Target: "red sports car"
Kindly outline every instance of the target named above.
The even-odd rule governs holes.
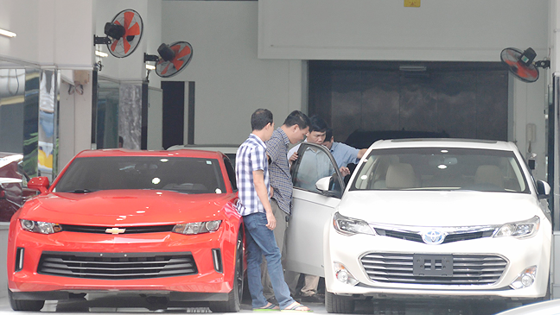
[[[41,192],[38,196],[26,202],[24,206],[13,215],[10,224],[7,265],[9,297],[12,308],[17,311],[39,311],[46,300],[61,300],[96,292],[114,292],[173,301],[207,301],[211,310],[223,312],[238,311],[243,290],[243,279],[245,270],[242,219],[235,209],[237,198],[234,170],[229,160],[223,153],[195,150],[153,151],[113,150],[82,151],[66,167],[52,184],[44,177],[35,177],[27,185]]]

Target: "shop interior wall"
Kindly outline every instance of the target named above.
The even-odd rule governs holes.
[[[185,40],[193,44],[194,56],[186,70],[168,80],[196,82],[195,117],[195,143],[208,144],[241,143],[248,132],[248,117],[255,108],[268,107],[274,112],[277,126],[291,109],[306,109],[305,88],[305,63],[300,60],[312,59],[343,60],[366,60],[499,61],[499,53],[503,48],[512,46],[524,49],[530,46],[536,50],[539,58],[547,57],[548,0],[540,0],[532,2],[499,0],[491,3],[481,0],[466,2],[436,0],[422,3],[421,8],[404,8],[402,2],[353,0],[341,2],[332,0],[313,0],[273,1],[266,0],[258,2],[162,1],[162,35],[164,42]],[[523,152],[527,152],[526,124],[536,124],[538,137],[530,149],[537,154],[538,178],[545,178],[545,119],[547,72],[541,69],[541,80],[531,84],[512,79],[511,85],[509,140],[515,141]]]
[[[387,0],[378,1],[358,0],[339,1],[335,0],[298,0],[284,1],[260,0],[259,5],[259,58],[269,60],[285,59],[330,60],[444,61],[484,61],[499,62],[501,49],[508,47],[516,47],[520,49],[531,47],[537,51],[538,59],[549,58],[548,37],[550,1],[498,0],[489,2],[484,0],[461,1],[434,0],[421,2],[420,8],[404,7],[403,2]],[[537,154],[537,176],[545,179],[545,109],[547,105],[547,89],[550,73],[541,68],[541,78],[535,83],[525,83],[518,80],[510,80],[510,100],[509,140],[516,142],[522,152],[528,152],[528,142],[526,138],[527,124],[536,124],[537,141],[531,144],[531,151]]]
[[[499,61],[499,53],[504,47],[534,48],[541,57],[548,56],[547,39],[549,0],[498,0],[488,1],[482,0],[460,1],[438,0],[422,1],[420,7],[404,7],[403,1],[381,0],[377,1],[361,0],[292,0],[288,1],[260,0],[259,5],[259,57],[281,59],[362,60],[422,60],[445,61]]]
[[[190,43],[193,48],[193,57],[190,63],[182,72],[167,80],[174,81],[193,81],[195,85],[195,113],[194,144],[239,144],[244,141],[250,132],[250,116],[256,108],[268,108],[273,112],[276,125],[280,126],[291,110],[304,108],[304,63],[300,60],[260,60],[257,55],[258,1],[162,1],[162,34],[164,43],[182,40]],[[184,128],[188,130],[188,122],[185,118]]]

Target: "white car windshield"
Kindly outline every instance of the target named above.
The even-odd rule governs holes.
[[[53,191],[60,192],[86,193],[101,190],[124,189],[145,189],[168,190],[183,193],[193,194],[208,193],[216,194],[225,193],[226,189],[218,161],[214,159],[178,157],[142,156],[121,156],[119,157],[88,157],[75,159],[60,179]]]
[[[399,148],[397,149],[383,149],[373,150],[361,166],[349,190],[460,190],[529,193],[527,181],[518,160],[512,151],[460,148]]]

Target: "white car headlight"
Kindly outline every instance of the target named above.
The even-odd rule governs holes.
[[[336,231],[342,234],[349,235],[360,234],[377,235],[373,229],[366,221],[358,219],[343,216],[339,212],[335,212],[333,219],[333,224]]]
[[[181,234],[191,235],[195,234],[208,233],[216,232],[219,228],[222,220],[213,220],[215,221],[197,222],[174,225],[173,232]]]
[[[62,229],[60,225],[55,223],[44,222],[38,221],[34,221],[21,219],[20,222],[21,227],[25,230],[31,232],[45,234],[51,234],[62,231]]]
[[[354,286],[358,284],[359,282],[348,270],[344,265],[338,262],[333,262],[333,268],[335,275],[336,279],[341,282],[347,284]]]
[[[540,220],[538,216],[536,216],[528,220],[516,222],[509,223],[505,224],[496,230],[493,237],[515,237],[520,238],[529,237],[533,235],[538,231],[540,224]]]
[[[534,282],[536,277],[537,267],[538,266],[531,266],[518,275],[518,276],[510,285],[511,288],[516,289],[520,289],[525,288],[531,286]]]

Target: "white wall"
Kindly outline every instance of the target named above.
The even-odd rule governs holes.
[[[291,110],[302,108],[302,90],[303,62],[298,60],[259,60],[257,54],[258,1],[163,1],[162,6],[162,35],[164,42],[168,43],[181,40],[189,42],[193,47],[193,57],[189,65],[177,75],[168,79],[174,81],[195,81],[195,144],[239,144],[245,140],[250,132],[250,116],[256,108],[268,108],[273,112],[276,124],[280,125]]]
[[[40,0],[25,0],[21,1],[7,0],[0,0],[0,27],[16,33],[17,37],[11,39],[0,35],[0,57],[16,58],[23,61],[32,62],[37,62],[39,49],[38,40],[39,35],[38,30],[39,16],[39,12],[38,8]]]
[[[92,0],[83,0],[79,1],[67,0],[0,0],[0,27],[16,32],[17,37],[13,38],[0,37],[0,56],[46,66],[52,66],[56,65],[61,68],[70,67],[74,69],[91,69],[93,55],[91,34],[92,8]]]
[[[300,59],[389,60],[470,61],[499,61],[499,53],[504,47],[534,48],[540,56],[547,56],[548,0],[468,0],[436,0],[422,1],[419,8],[404,7],[403,1],[387,0],[259,0],[259,58]]]
[[[536,124],[536,141],[530,145],[531,152],[537,154],[536,161],[538,166],[533,173],[538,179],[546,179],[546,174],[547,168],[545,156],[547,141],[546,136],[545,111],[548,107],[547,98],[547,78],[544,74],[548,71],[542,71],[543,77],[534,83],[525,83],[515,78],[511,78],[509,83],[513,85],[512,92],[513,90],[513,120],[509,122],[514,133],[510,136],[509,140],[515,142],[518,147],[524,156],[528,158],[529,146],[527,135],[527,124]]]

